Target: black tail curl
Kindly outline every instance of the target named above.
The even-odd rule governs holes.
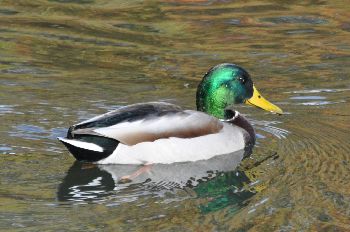
[[[83,142],[92,143],[99,146],[103,148],[103,151],[101,152],[91,150],[75,146],[69,143],[64,140],[59,139],[67,148],[72,155],[79,161],[88,162],[96,162],[105,158],[111,155],[117,147],[119,143],[117,140],[105,137],[94,135],[75,135],[73,140],[75,140]],[[71,135],[66,137],[69,137],[66,139],[72,139]],[[70,134],[69,131],[68,134]]]

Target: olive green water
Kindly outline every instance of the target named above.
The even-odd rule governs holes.
[[[149,1],[65,0],[2,0],[0,4],[0,187],[0,230],[5,231],[205,231],[350,231],[350,20],[350,6],[348,1],[232,1]],[[196,87],[202,76],[210,67],[223,62],[236,63],[246,68],[264,96],[281,107],[287,113],[280,117],[246,106],[236,108],[251,120],[257,132],[257,144],[250,158],[243,161],[240,166],[214,174],[199,183],[182,187],[164,182],[154,183],[148,179],[127,183],[119,183],[112,178],[115,172],[127,175],[133,170],[123,167],[83,166],[75,161],[57,140],[56,136],[64,136],[69,125],[126,104],[159,100],[175,103],[186,108],[194,108]],[[168,167],[157,172],[163,177],[174,167]],[[182,175],[181,168],[174,170]]]

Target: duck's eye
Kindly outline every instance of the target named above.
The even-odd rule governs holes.
[[[241,77],[239,77],[238,79],[243,85],[246,81],[245,78]]]

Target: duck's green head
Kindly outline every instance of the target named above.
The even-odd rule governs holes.
[[[256,106],[265,110],[279,114],[284,113],[281,109],[264,99],[254,86],[249,74],[242,68],[233,64],[220,64],[210,69],[205,75],[197,90],[197,110],[205,112],[219,118],[225,118],[225,108],[233,104],[238,104],[245,103]]]

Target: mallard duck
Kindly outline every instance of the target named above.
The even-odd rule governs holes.
[[[264,99],[255,87],[247,71],[237,65],[225,63],[211,68],[204,76],[198,87],[196,97],[197,110],[185,110],[176,105],[162,102],[152,102],[129,105],[71,126],[68,131],[66,138],[57,138],[64,144],[77,160],[102,164],[144,164],[159,163],[166,164],[191,161],[206,160],[218,155],[228,154],[240,150],[250,150],[255,143],[255,133],[251,124],[238,112],[231,108],[233,104],[247,103],[277,114],[282,114],[282,110],[278,107]]]

